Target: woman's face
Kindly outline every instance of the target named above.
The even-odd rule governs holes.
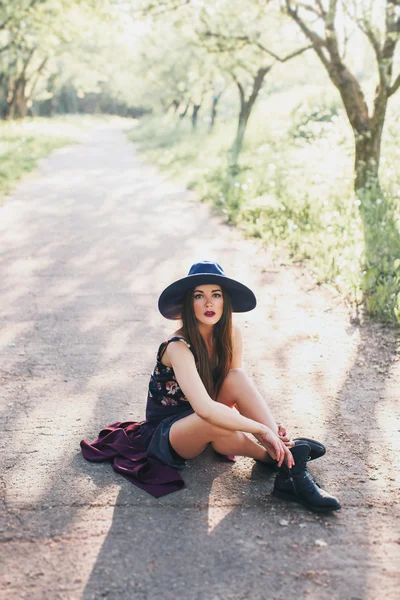
[[[196,286],[193,292],[193,299],[194,313],[197,320],[199,322],[206,325],[215,325],[222,318],[224,302],[222,288],[216,284],[205,284],[203,285]]]

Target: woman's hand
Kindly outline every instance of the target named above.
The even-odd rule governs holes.
[[[265,425],[257,436],[256,436],[258,440],[264,447],[271,456],[273,458],[278,461],[278,467],[280,467],[284,461],[288,468],[291,468],[295,465],[293,457],[289,449],[279,437],[273,433],[274,432]]]
[[[279,424],[278,427],[278,436],[282,442],[284,442],[285,445],[290,448],[295,446],[295,444],[288,433],[286,429],[283,425]]]

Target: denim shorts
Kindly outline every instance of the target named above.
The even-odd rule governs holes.
[[[181,419],[194,413],[193,409],[190,406],[186,411],[173,415],[162,420],[155,430],[147,447],[147,456],[156,458],[167,465],[176,469],[181,470],[186,466],[186,460],[179,455],[171,446],[169,438],[169,434],[172,424]]]

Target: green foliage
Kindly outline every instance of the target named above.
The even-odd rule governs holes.
[[[83,117],[71,117],[62,119],[28,119],[23,122],[0,122],[0,200],[11,191],[16,182],[24,175],[36,167],[38,160],[46,156],[56,149],[72,143],[82,134],[82,130],[92,126],[96,122],[93,118]]]
[[[293,109],[290,116],[291,125],[287,133],[295,139],[299,137],[312,141],[316,138],[324,135],[331,125],[335,123],[335,117],[338,117],[339,105],[338,100],[336,98],[327,105],[317,105],[311,106],[307,103],[302,102]],[[327,127],[321,127],[321,123],[326,123]]]
[[[364,266],[362,285],[367,308],[370,314],[379,314],[382,321],[391,321],[394,314],[400,323],[400,238],[399,234],[400,206],[398,197],[393,197],[376,188],[365,190],[359,194],[360,212],[363,218],[365,243]]]
[[[376,192],[370,191],[370,199],[365,197],[360,211],[361,200],[353,192],[353,152],[351,132],[344,115],[338,111],[335,98],[310,104],[319,108],[310,112],[308,103],[295,112],[301,122],[303,115],[313,115],[308,119],[313,135],[301,136],[294,135],[295,127],[285,116],[293,110],[285,101],[285,94],[279,94],[264,102],[250,123],[241,165],[234,170],[228,168],[227,154],[234,132],[231,124],[221,124],[212,135],[207,135],[205,124],[197,133],[191,132],[188,123],[178,123],[170,117],[143,119],[130,135],[147,154],[150,159],[195,190],[202,200],[209,202],[233,224],[249,235],[257,237],[289,260],[306,262],[317,282],[330,284],[356,304],[364,302],[368,313],[383,321],[400,323],[400,259],[399,237],[400,223],[400,181],[397,197],[394,193],[396,169],[392,169],[391,176],[385,180],[386,192],[381,202],[376,202]],[[382,246],[382,214],[393,215],[391,236],[385,223],[384,237],[387,248]],[[388,131],[388,145],[394,153],[397,146]],[[274,114],[273,125],[268,125],[267,114]]]
[[[80,98],[87,91],[108,92],[105,78],[116,80],[116,76],[112,76],[118,69],[110,66],[110,57],[119,56],[122,63],[124,44],[115,42],[120,36],[121,14],[110,0],[17,0],[6,7],[0,2],[0,115],[7,118],[24,118],[36,100],[51,101],[50,115],[57,110],[53,99],[64,86],[75,84]],[[126,60],[124,67],[125,75],[129,70]],[[112,85],[115,99],[117,97],[116,86]],[[130,54],[130,65],[133,60]]]

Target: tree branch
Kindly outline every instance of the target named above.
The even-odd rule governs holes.
[[[225,47],[219,44],[217,50],[212,50],[209,52],[228,52],[233,51],[238,49],[234,42],[241,42],[243,47],[252,43],[248,36],[225,36],[225,35],[207,30],[199,36],[206,38],[214,38],[217,40],[223,41],[226,44]]]
[[[351,20],[355,22],[358,27],[367,38],[369,40],[374,51],[378,62],[380,61],[382,53],[381,42],[376,35],[367,19],[363,18],[357,18],[356,14],[351,14],[349,9],[346,3],[344,1],[343,6],[344,11]]]
[[[254,40],[247,36],[225,36],[221,34],[209,31],[208,31],[203,34],[206,37],[212,37],[223,40],[226,42],[235,41],[242,42],[243,47],[247,45],[252,45],[257,47],[264,52],[276,60],[280,62],[285,62],[301,54],[307,50],[313,48],[313,45],[309,45],[301,48],[286,56],[282,58],[267,48],[258,41]],[[220,49],[221,52],[226,51],[230,51],[235,50],[238,48],[230,46],[225,49]]]
[[[331,62],[334,64],[339,64],[342,60],[340,53],[335,24],[337,5],[338,0],[329,0],[329,6],[328,11],[324,20],[325,24],[325,30],[326,46],[331,58]]]
[[[33,47],[29,52],[23,64],[23,68],[19,78],[25,78],[25,75],[29,64],[33,56],[36,51],[37,47]]]
[[[334,30],[334,23],[336,16],[337,6],[338,0],[329,0],[329,6],[328,11],[329,12],[325,13],[325,17],[324,20],[327,28],[330,29]]]
[[[325,24],[325,32],[326,38],[322,39],[318,34],[309,27],[298,13],[297,9],[292,5],[291,0],[285,0],[288,14],[297,24],[301,30],[311,42],[316,53],[325,67],[329,77],[340,93],[349,120],[354,130],[358,132],[366,130],[369,126],[370,120],[368,109],[362,89],[357,79],[343,62],[339,52],[337,37],[335,29],[335,19],[338,0],[329,0],[329,8],[324,20]],[[324,47],[328,53],[329,59],[323,52]]]
[[[308,50],[313,48],[312,44],[301,48],[289,54],[282,58],[268,49],[264,47],[261,43],[257,42],[254,42],[260,49],[272,57],[279,62],[283,63],[299,55]]]
[[[302,8],[307,11],[311,12],[320,18],[323,18],[324,16],[320,9],[318,12],[317,8],[314,7],[302,2],[297,2],[297,6],[301,7]]]
[[[238,79],[233,71],[229,71],[229,73],[233,79],[238,88],[240,97],[241,107],[242,108],[243,108],[246,102],[245,94],[244,89],[241,83]]]
[[[253,81],[253,85],[252,90],[247,103],[250,110],[250,112],[254,104],[260,90],[263,84],[264,79],[266,75],[272,68],[273,64],[265,67],[261,67],[258,71]]]
[[[388,97],[392,96],[399,88],[400,86],[400,74],[399,74],[391,86],[388,91]]]
[[[382,56],[382,49],[381,44],[374,32],[370,26],[370,23],[363,21],[364,22],[359,21],[359,26],[370,42],[374,50],[378,63],[378,65],[381,60]]]
[[[391,34],[400,32],[400,16],[397,15],[396,8],[399,8],[400,5],[399,0],[387,0],[386,9],[386,31]]]
[[[326,14],[326,12],[324,8],[321,0],[316,0],[316,2],[321,12],[322,17],[325,18]]]
[[[33,96],[36,87],[40,77],[48,61],[49,57],[45,57],[39,66],[36,72],[36,74],[32,74],[31,79],[33,79],[33,76],[36,75],[31,86],[31,88],[28,97],[27,95],[27,100],[30,100]]]
[[[285,0],[286,10],[288,14],[297,24],[306,37],[309,39],[315,51],[323,64],[328,71],[329,72],[331,64],[329,59],[327,58],[322,49],[327,46],[326,41],[318,34],[310,29],[304,21],[298,14],[297,9],[292,7],[291,0]]]
[[[172,0],[160,2],[157,1],[150,3],[146,6],[144,8],[140,8],[132,13],[143,16],[146,16],[150,14],[157,17],[157,16],[162,15],[168,12],[172,12],[190,4],[191,0]]]

